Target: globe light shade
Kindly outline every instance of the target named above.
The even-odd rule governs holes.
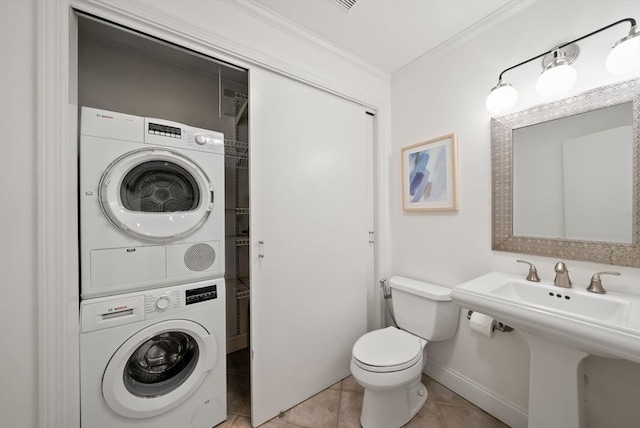
[[[517,90],[508,83],[498,83],[498,85],[491,90],[486,100],[486,107],[491,113],[498,114],[508,110],[515,105],[517,98]]]
[[[606,68],[610,73],[618,75],[635,74],[640,73],[640,31],[632,29],[629,35],[616,43],[606,59]]]
[[[577,72],[574,67],[565,62],[551,63],[537,80],[536,87],[537,92],[542,95],[548,97],[564,94],[569,91],[577,80]]]

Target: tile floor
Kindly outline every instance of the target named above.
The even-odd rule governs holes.
[[[283,417],[277,417],[259,427],[263,428],[358,428],[363,396],[363,388],[350,376],[285,412]],[[423,381],[429,392],[429,397],[425,406],[405,427],[409,428],[508,428],[508,426],[424,374]],[[230,354],[227,362],[228,376],[228,420],[215,428],[250,428],[250,385],[248,352],[243,350]]]

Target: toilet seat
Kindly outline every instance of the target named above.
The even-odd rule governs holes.
[[[372,372],[390,372],[403,370],[416,364],[422,359],[423,355],[424,340],[402,330],[392,327],[378,330],[367,333],[358,339],[354,345],[352,354],[354,364],[363,369]]]

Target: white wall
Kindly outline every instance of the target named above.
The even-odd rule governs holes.
[[[560,259],[491,251],[491,179],[490,114],[483,105],[501,70],[624,17],[640,18],[640,3],[612,1],[575,2],[571,1],[538,1],[518,14],[504,21],[465,44],[424,57],[394,75],[392,79],[393,153],[390,158],[392,265],[393,273],[442,284],[451,287],[492,270],[499,270],[526,275],[526,266],[514,263],[516,258],[524,258],[535,263],[542,279],[553,279],[553,265]],[[427,349],[430,361],[465,384],[473,384],[488,394],[496,396],[515,409],[527,409],[529,357],[526,342],[518,333],[498,334],[492,339],[473,334],[465,317],[461,313],[459,329],[453,339],[439,343],[430,343]],[[459,211],[447,213],[403,213],[401,209],[400,147],[453,132],[458,134]],[[637,427],[640,423],[640,366],[623,361],[588,357],[586,361],[588,426]],[[604,70],[605,51],[628,31],[627,23],[581,42],[581,56],[576,64],[579,76],[574,93],[615,81]],[[615,269],[623,274],[619,277],[607,277],[607,289],[636,293],[640,293],[640,269],[612,266],[567,260],[574,287],[585,287],[594,271]],[[537,61],[505,74],[505,79],[518,88],[520,100],[514,109],[519,110],[546,101],[535,94],[535,81],[541,70]]]
[[[0,427],[31,427],[37,424],[38,416],[37,412],[38,380],[37,317],[38,297],[36,287],[37,246],[35,234],[37,217],[36,184],[36,130],[34,124],[36,109],[35,75],[36,53],[36,14],[35,1],[0,1],[0,10],[0,145],[0,300],[1,304],[0,311]]]
[[[0,202],[1,206],[0,231],[1,280],[0,289],[0,427],[32,427],[38,424],[39,409],[38,384],[43,375],[38,369],[39,348],[37,324],[38,320],[37,245],[37,211],[41,202],[36,199],[37,145],[36,97],[38,85],[36,73],[37,39],[39,29],[43,28],[37,17],[37,10],[46,3],[33,0],[0,0],[1,100],[2,140],[0,166]],[[390,81],[363,70],[349,61],[308,44],[245,13],[224,2],[131,2],[73,0],[74,6],[89,10],[100,17],[107,13],[115,21],[123,20],[141,30],[154,27],[144,24],[145,19],[160,22],[171,31],[179,27],[191,49],[225,41],[225,46],[235,46],[260,64],[283,70],[290,74],[302,73],[307,80],[360,99],[379,107],[380,145],[386,158],[390,136]],[[59,426],[74,426],[80,415],[67,414],[68,423]],[[233,51],[223,50],[220,56],[229,61],[234,59]],[[64,397],[51,396],[51,406],[65,402]],[[67,0],[52,1],[56,8],[68,5]],[[76,323],[77,315],[69,314],[69,325]],[[76,400],[77,391],[69,391],[69,400]],[[77,358],[77,353],[69,349],[70,359]],[[61,149],[57,152],[65,156],[70,151]],[[382,173],[387,173],[383,164]]]

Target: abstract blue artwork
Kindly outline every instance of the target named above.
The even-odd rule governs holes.
[[[446,178],[446,153],[444,145],[436,148],[413,153],[409,155],[409,160],[413,168],[410,172],[410,188],[411,202],[419,202],[420,200],[433,201],[445,200],[446,196],[447,181]]]
[[[447,136],[410,146],[402,149],[403,157],[403,206],[405,210],[436,210],[457,209],[455,182],[455,154],[456,144],[455,133]]]

